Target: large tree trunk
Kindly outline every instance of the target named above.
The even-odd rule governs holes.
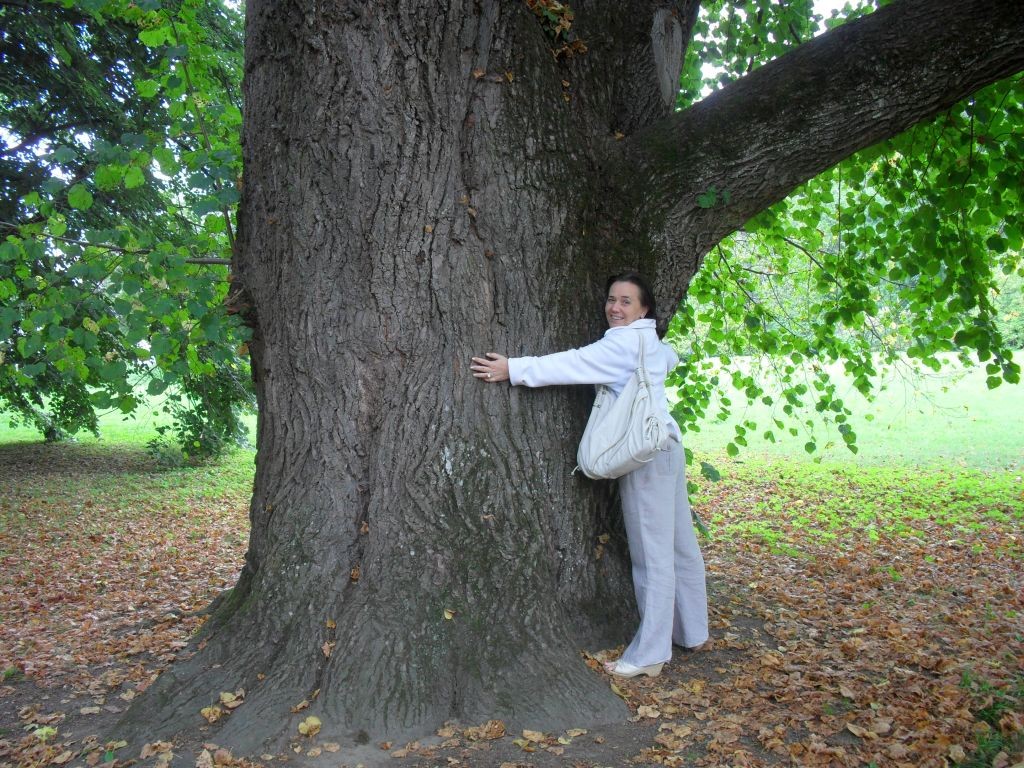
[[[707,175],[686,186],[675,167],[696,159],[675,142],[688,125],[671,112],[674,86],[697,4],[586,0],[575,5],[577,29],[590,51],[571,60],[553,58],[544,30],[523,2],[454,0],[440,11],[436,0],[380,5],[249,0],[247,17],[245,175],[236,277],[247,295],[260,414],[251,542],[241,580],[214,611],[197,654],[164,674],[130,719],[149,738],[201,723],[199,711],[223,691],[246,690],[245,703],[226,718],[216,741],[243,751],[280,747],[309,713],[322,719],[324,736],[347,744],[422,735],[452,717],[468,723],[494,718],[543,730],[623,717],[624,709],[602,676],[586,667],[579,653],[625,641],[636,623],[622,530],[611,486],[570,475],[590,394],[578,389],[529,390],[480,385],[467,371],[474,352],[545,353],[584,343],[600,335],[603,280],[610,271],[632,265],[659,275],[672,308],[712,240],[741,224],[734,209],[700,211],[700,237],[680,240],[678,204],[703,190]],[[745,216],[857,147],[847,134],[867,128],[847,120],[841,149],[791,171],[785,164],[803,137],[798,126],[781,122],[785,151],[757,151],[756,203],[737,200]],[[772,107],[759,102],[747,121],[768,120]],[[642,177],[654,196],[645,200],[633,182]],[[291,708],[306,698],[311,707],[295,715]],[[697,125],[712,125],[708,106]],[[727,169],[742,181],[743,163]]]

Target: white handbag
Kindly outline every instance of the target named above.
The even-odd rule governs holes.
[[[593,407],[577,453],[578,468],[591,479],[614,479],[638,468],[653,459],[657,453],[665,448],[671,438],[670,430],[664,421],[664,413],[654,401],[648,373],[645,366],[644,339],[641,335],[638,366],[618,396],[606,385],[598,385]]]

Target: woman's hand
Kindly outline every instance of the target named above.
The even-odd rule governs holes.
[[[485,358],[473,357],[471,367],[473,376],[488,383],[495,383],[509,380],[508,358],[497,353],[489,352]]]

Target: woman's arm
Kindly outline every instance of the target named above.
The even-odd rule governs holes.
[[[523,385],[533,387],[570,384],[612,384],[620,381],[636,367],[638,334],[630,332],[616,332],[608,335],[596,342],[581,348],[535,357],[508,358],[493,352],[487,354],[485,358],[473,357],[471,368],[475,377],[490,383],[509,380],[514,385]]]

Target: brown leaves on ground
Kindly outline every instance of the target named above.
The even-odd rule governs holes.
[[[242,561],[247,534],[248,488],[228,488],[197,498],[182,474],[152,471],[144,454],[79,445],[38,445],[0,446],[0,667],[5,679],[27,678],[43,689],[60,686],[87,705],[76,705],[73,714],[80,716],[109,716],[120,711],[187,647],[191,636],[203,622],[197,613],[221,590],[234,584]],[[0,765],[11,755],[38,765],[62,755],[45,756],[54,745],[1,741]],[[215,704],[224,714],[242,702],[239,698]],[[75,757],[90,751],[81,743],[73,751]],[[93,745],[101,758],[111,750]],[[11,690],[0,686],[0,699]]]
[[[711,587],[712,641],[695,653],[679,651],[658,679],[608,680],[633,709],[635,723],[622,725],[640,742],[628,750],[639,763],[679,766],[948,766],[966,760],[980,743],[997,733],[1013,746],[991,757],[991,765],[1008,768],[1023,760],[1024,719],[1018,691],[1024,692],[1024,594],[1024,548],[1020,531],[1024,505],[1019,486],[993,500],[950,478],[931,498],[915,500],[901,488],[917,476],[909,473],[863,493],[846,486],[827,489],[816,499],[778,467],[766,475],[713,485],[700,506],[717,538],[703,544]],[[202,620],[194,613],[236,578],[246,543],[248,487],[197,498],[176,489],[157,493],[153,483],[173,483],[174,474],[148,473],[143,460],[120,468],[115,481],[104,486],[78,446],[28,447],[25,452],[39,451],[31,472],[0,462],[0,666],[7,676],[26,677],[41,687],[67,686],[79,700],[65,713],[24,706],[9,738],[0,741],[0,763],[62,766],[131,759],[120,743],[68,742],[60,735],[67,717],[92,718],[119,711],[186,647]],[[445,760],[449,765],[525,765],[544,759],[604,765],[623,755],[622,744],[598,732],[535,730],[506,733],[506,723],[495,720],[475,725],[446,724],[433,740],[385,747],[397,759]],[[843,499],[852,509],[883,493],[903,506],[899,525],[862,521],[840,509],[826,526],[811,513]],[[294,751],[312,758],[344,749],[335,742],[317,743],[318,722],[306,717]],[[198,760],[204,766],[252,764],[206,744]],[[209,704],[225,717],[244,701],[245,692],[238,689]],[[150,761],[169,761],[173,746],[157,742],[147,746]],[[1009,699],[1017,702],[982,722],[977,713]],[[759,510],[766,499],[781,511],[773,516]],[[951,516],[945,501],[955,499],[959,512]],[[0,701],[14,689],[0,684]],[[600,760],[614,746],[615,759]],[[316,653],[332,652],[331,640]],[[587,662],[601,675],[596,657]]]
[[[1008,766],[1024,759],[1024,729],[1018,712],[1024,708],[1024,635],[1020,618],[1024,613],[1024,560],[1019,549],[1007,546],[1019,536],[1024,503],[1020,495],[962,511],[956,521],[928,513],[932,502],[924,497],[903,523],[867,535],[863,527],[809,523],[806,510],[773,518],[771,535],[723,537],[703,545],[711,587],[712,640],[696,653],[679,652],[659,679],[617,681],[640,717],[659,709],[664,723],[642,759],[666,765],[747,766],[773,765],[939,767],[959,763],[994,729],[973,714],[992,703],[994,691],[1009,692],[1017,707],[998,722],[1013,747],[1000,758]],[[749,523],[751,494],[774,498],[784,509],[790,489],[767,478],[762,484],[721,485],[705,508],[718,532]],[[841,520],[842,511],[825,516]]]

